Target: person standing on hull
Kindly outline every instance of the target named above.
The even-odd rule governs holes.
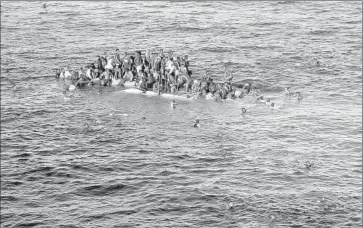
[[[147,68],[150,69],[150,63],[147,59],[146,56],[142,56],[142,69],[146,70],[145,69]]]
[[[160,49],[159,52],[159,58],[160,56],[161,60],[164,60],[164,56],[165,58],[164,54],[163,49]]]
[[[154,66],[158,57],[161,59],[164,58],[159,54],[161,53],[151,53],[151,59],[150,66],[151,64],[151,68],[152,70]],[[162,50],[161,48],[160,50]]]
[[[188,88],[192,85],[190,84],[192,81],[188,74],[187,69],[185,65],[185,62],[182,60],[180,64],[179,70],[179,74],[177,79],[178,83],[177,90],[181,89],[179,88],[183,86],[184,86],[186,90],[186,92],[188,92]]]
[[[100,76],[103,72],[101,72],[101,71],[98,67],[98,65],[96,65],[94,70],[95,74],[95,78],[99,78]]]
[[[107,60],[107,66],[106,64],[105,69],[109,69],[111,71],[115,70],[114,69],[114,58],[111,56],[109,56]]]
[[[143,69],[143,63],[141,55],[141,52],[140,51],[136,51],[135,54],[134,64],[136,69],[136,73],[138,78],[141,79],[141,73]]]
[[[108,59],[108,55],[107,52],[104,52],[104,56],[103,57],[107,60]]]
[[[121,71],[121,67],[122,61],[119,53],[119,49],[117,47],[116,52],[114,57],[115,61],[115,70],[114,70],[115,72],[114,77],[117,79],[122,78]]]
[[[156,59],[155,63],[153,67],[154,75],[154,80],[158,82],[154,84],[155,85],[159,86],[157,87],[160,92],[161,86],[161,58],[158,56]]]
[[[167,70],[167,77],[168,89],[172,92],[176,90],[177,84],[178,68],[177,63],[174,63],[174,59],[172,57],[168,60],[166,68]]]
[[[149,64],[146,66],[150,69],[152,69],[152,57],[149,49],[146,49],[145,52],[145,61]]]
[[[88,66],[88,68],[86,72],[86,76],[91,80],[93,79],[94,74],[94,70],[92,65],[90,66]]]
[[[137,74],[135,64],[134,65],[135,57],[131,55],[129,56],[130,62],[130,70],[133,74],[134,75],[134,79],[136,79],[136,77],[135,77]]]
[[[192,71],[189,70],[189,67],[190,63],[189,65],[188,55],[183,55],[185,56],[181,59],[184,61],[186,69],[187,69],[188,76],[191,76],[192,75]]]
[[[169,51],[168,56],[169,59],[173,58],[173,51]]]
[[[142,61],[141,59],[142,65],[142,70],[141,74],[146,78],[147,86],[148,88],[150,83],[149,76],[150,71],[149,69],[149,65],[150,65],[148,61],[146,60],[146,56],[142,56]]]
[[[124,77],[126,73],[126,69],[130,70],[131,68],[131,59],[127,56],[127,52],[124,52],[124,55],[122,59],[122,77]]]
[[[101,74],[105,71],[102,61],[101,57],[99,56],[97,56],[96,65],[98,68]]]
[[[163,90],[163,92],[167,92],[168,90],[167,83],[167,79],[166,64],[168,61],[168,57],[164,57],[161,61],[161,83]]]
[[[226,65],[224,65],[225,74],[224,77],[224,87],[227,91],[231,92],[229,91],[232,91],[232,83],[233,77],[232,72],[228,70]]]
[[[100,60],[101,59],[102,70],[105,71],[105,68],[107,64],[107,59],[105,57],[101,56]]]
[[[233,78],[233,76],[231,72],[227,69],[226,65],[224,65],[224,72],[225,70],[224,81],[230,83],[231,83],[231,82]]]

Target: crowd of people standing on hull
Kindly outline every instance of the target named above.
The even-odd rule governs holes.
[[[223,82],[219,83],[215,83],[207,74],[203,77],[192,79],[187,55],[174,57],[172,50],[166,54],[161,49],[155,53],[147,49],[143,55],[141,51],[134,52],[133,55],[125,51],[122,57],[118,48],[114,55],[109,55],[105,52],[103,56],[98,56],[95,62],[88,64],[85,68],[81,67],[79,70],[71,71],[66,68],[57,70],[57,77],[71,79],[75,87],[82,87],[96,83],[100,83],[100,85],[104,86],[116,83],[122,84],[127,81],[134,82],[136,87],[143,91],[150,89],[157,90],[160,92],[174,92],[183,87],[186,93],[190,91],[198,96],[205,97],[208,93],[214,100],[241,98],[250,92],[252,88],[252,83],[236,85],[232,86],[233,74],[224,66],[224,75]]]
[[[223,84],[214,83],[210,76],[201,77],[195,80],[190,79],[192,72],[189,68],[189,64],[188,55],[174,57],[173,50],[165,54],[162,48],[157,52],[152,52],[147,49],[143,55],[140,50],[133,53],[124,52],[122,57],[118,48],[113,56],[106,53],[102,56],[97,56],[96,61],[75,71],[70,71],[67,67],[63,69],[58,69],[56,73],[57,77],[71,79],[74,83],[75,87],[83,87],[90,84],[99,83],[104,86],[109,85],[115,81],[121,84],[127,81],[135,82],[136,87],[144,91],[152,88],[161,92],[172,92],[177,91],[181,88],[184,88],[186,92],[194,92],[204,96],[209,92],[216,98],[226,99],[228,97],[232,98],[237,97],[236,88],[233,88],[231,82],[233,78],[232,74],[225,66],[225,75]],[[247,84],[245,88],[248,94],[251,86]]]
[[[126,52],[125,51],[122,57],[118,48],[113,56],[106,53],[102,56],[98,56],[95,62],[81,68],[77,71],[69,71],[68,68],[57,70],[57,76],[63,78],[67,78],[77,82],[74,84],[78,87],[81,87],[98,78],[101,85],[108,85],[114,80],[137,82],[140,88],[146,89],[156,87],[164,92],[172,92],[172,89],[178,89],[191,80],[191,72],[189,68],[188,55],[174,57],[172,51],[165,54],[161,48],[158,53],[148,51],[147,49],[143,55],[140,51],[136,51],[133,55]]]

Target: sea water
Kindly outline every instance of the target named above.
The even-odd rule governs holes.
[[[45,9],[42,2],[9,2],[1,1],[1,227],[285,227],[362,227],[362,5],[361,1],[339,2],[335,1],[197,2],[48,2]],[[54,69],[67,66],[74,70],[87,65],[105,52],[112,54],[117,47],[122,52],[149,48],[171,50],[177,55],[189,55],[193,77],[204,76],[206,72],[215,80],[222,80],[224,64],[233,72],[234,81],[248,80],[261,86],[260,94],[275,103],[274,109],[250,95],[241,99],[218,102],[202,99],[176,100],[176,107],[172,109],[169,98],[120,92],[124,89],[118,86],[70,91],[74,98],[65,99],[62,92],[68,82],[56,79]],[[285,87],[302,93],[303,99],[299,101],[296,96],[286,96]],[[196,119],[200,120],[200,128],[192,128]],[[247,108],[247,114],[241,115],[241,107]]]

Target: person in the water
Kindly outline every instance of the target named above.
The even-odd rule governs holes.
[[[256,101],[265,102],[264,98],[262,95],[256,99],[258,100]]]
[[[196,121],[193,126],[195,128],[199,128],[200,127],[199,120],[200,119],[196,119]]]
[[[72,98],[74,98],[74,96],[72,95],[68,95],[67,92],[69,90],[66,89],[63,91],[64,101],[68,101]]]
[[[241,114],[243,117],[246,113],[247,111],[244,107],[240,110],[242,111]]]
[[[270,98],[267,98],[265,103],[266,105],[270,105],[271,103],[271,102]]]
[[[13,93],[14,92],[18,89],[17,88],[16,84],[13,84],[12,89]]]
[[[286,87],[285,90],[286,94],[289,96],[293,94],[292,89],[291,91],[291,87]]]
[[[246,83],[243,87],[243,88],[246,92],[246,94],[249,94],[252,88],[252,84],[250,83]]]
[[[172,100],[171,105],[171,107],[175,108],[176,107],[176,103],[175,100]]]
[[[296,92],[297,96],[298,94],[297,100],[300,101],[304,98],[303,97],[300,92]]]

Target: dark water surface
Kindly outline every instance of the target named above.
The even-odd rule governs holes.
[[[1,2],[1,227],[264,227],[362,227],[362,2],[178,2],[49,2],[46,9],[42,8],[43,2]],[[150,47],[172,49],[177,54],[189,54],[195,76],[202,75],[208,68],[215,79],[222,78],[222,64],[227,63],[235,73],[236,80],[251,79],[261,84],[263,95],[271,97],[277,107],[273,109],[258,103],[250,95],[238,101],[229,100],[219,103],[209,100],[177,100],[177,109],[170,108],[170,99],[123,93],[120,87],[105,88],[101,95],[95,89],[72,91],[75,98],[64,102],[62,91],[64,82],[55,79],[53,69],[67,65],[74,69],[83,66],[105,51],[112,52],[117,47],[129,51]],[[287,85],[302,93],[304,97],[299,103],[295,98],[287,98],[283,92]],[[191,127],[196,118],[200,119],[201,127],[196,129]],[[247,113],[243,118],[240,114],[241,107],[247,107]],[[116,115],[110,115],[111,109],[119,110]],[[88,130],[83,127],[87,122],[91,126]],[[17,90],[11,90],[15,82]]]

